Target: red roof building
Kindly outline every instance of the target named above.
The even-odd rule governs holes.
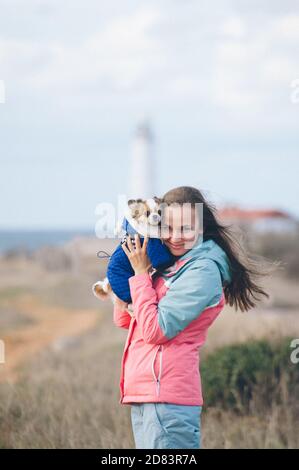
[[[228,206],[218,209],[218,217],[221,223],[236,224],[243,227],[247,227],[260,232],[292,232],[298,230],[298,220],[286,212],[280,210],[266,209],[245,209],[234,206]]]

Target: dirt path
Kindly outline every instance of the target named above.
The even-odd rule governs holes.
[[[37,353],[61,338],[66,338],[78,336],[90,329],[99,321],[99,312],[93,309],[77,310],[73,310],[59,307],[54,307],[43,304],[40,300],[32,295],[27,294],[9,303],[21,313],[34,320],[34,324],[7,333],[1,336],[5,346],[5,363],[0,365],[0,381],[8,381],[11,383],[17,380],[17,368],[26,361],[30,359]]]

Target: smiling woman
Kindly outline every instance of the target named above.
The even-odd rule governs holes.
[[[131,404],[131,418],[136,448],[200,448],[201,430],[200,420],[203,402],[199,367],[199,349],[205,343],[208,329],[216,319],[227,302],[245,311],[255,305],[256,294],[268,295],[252,278],[263,273],[248,261],[248,265],[240,261],[237,250],[227,228],[219,224],[212,209],[197,188],[179,187],[168,192],[162,199],[162,227],[161,234],[164,242],[177,261],[170,268],[156,272],[154,276],[149,272],[150,262],[146,254],[147,238],[141,248],[139,237],[135,236],[135,247],[128,236],[127,247],[123,244],[122,248],[128,257],[135,273],[129,280],[134,316],[130,315],[125,306],[114,303],[114,323],[129,330],[128,336],[122,358],[120,386],[122,404]],[[198,209],[198,204],[202,209],[202,220]]]
[[[197,207],[191,207],[189,203],[180,205],[175,204],[171,206],[166,206],[162,212],[161,233],[161,237],[164,243],[169,249],[172,254],[176,256],[180,256],[186,253],[190,249],[192,248],[197,241],[200,234],[202,234],[202,226],[199,208]]]

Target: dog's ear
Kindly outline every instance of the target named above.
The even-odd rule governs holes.
[[[127,202],[128,206],[129,206],[137,202],[136,201],[135,199],[132,199],[128,200],[128,204]]]
[[[162,198],[160,198],[156,196],[153,197],[153,198],[155,202],[158,206],[158,212],[161,216],[161,210]]]

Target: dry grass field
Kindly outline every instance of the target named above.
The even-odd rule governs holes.
[[[46,271],[29,259],[1,260],[0,269],[0,338],[5,342],[5,363],[0,365],[0,448],[134,448],[130,417],[130,406],[119,404],[119,381],[121,357],[127,331],[116,327],[112,320],[112,306],[108,303],[102,303],[91,295],[91,285],[98,277],[98,273],[88,267],[75,275],[68,272]],[[202,448],[299,448],[298,418],[290,405],[292,401],[281,382],[282,400],[279,405],[271,406],[262,413],[256,412],[243,416],[219,407],[206,407],[202,415]],[[285,336],[299,339],[299,294],[296,282],[279,276],[274,276],[264,282],[271,295],[270,302],[261,304],[259,308],[246,313],[236,312],[227,306],[211,328],[201,354],[201,361],[222,346],[245,342],[252,339],[266,338],[270,341]]]

